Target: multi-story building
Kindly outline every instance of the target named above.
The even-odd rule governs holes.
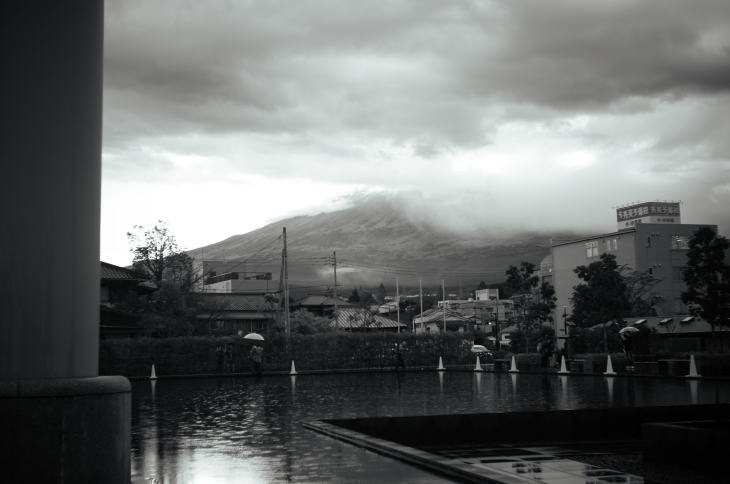
[[[602,253],[614,254],[618,264],[628,270],[647,272],[659,281],[652,289],[652,295],[658,301],[654,307],[658,316],[672,316],[687,313],[687,309],[681,300],[681,294],[686,288],[682,277],[687,264],[686,252],[693,233],[701,227],[709,226],[717,231],[717,225],[701,224],[682,224],[680,217],[680,204],[676,202],[644,202],[617,208],[617,231],[576,240],[552,243],[550,260],[544,260],[541,266],[545,276],[552,280],[557,299],[554,317],[558,337],[566,335],[565,321],[571,314],[571,299],[574,286],[581,283],[574,271],[577,266],[589,264],[598,260]]]

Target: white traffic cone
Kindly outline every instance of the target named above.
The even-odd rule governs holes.
[[[697,371],[694,355],[691,355],[690,357],[689,374],[686,375],[686,378],[700,378],[701,376]]]
[[[291,363],[291,367],[289,375],[293,376],[297,375],[297,372],[295,366],[294,360],[292,360]]]
[[[559,371],[558,372],[559,375],[567,375],[571,373],[567,370],[567,369],[565,357],[563,354],[561,357],[561,366]]]
[[[509,372],[512,373],[516,373],[520,371],[517,368],[515,356],[513,354],[511,361],[511,366]]]
[[[444,368],[442,358],[440,355],[439,359],[439,363],[438,366],[437,371],[445,371],[445,366]]]
[[[476,362],[474,370],[475,372],[479,372],[484,371],[480,363],[480,358],[478,354],[476,357]]]
[[[152,364],[150,377],[148,378],[151,380],[156,380],[157,378],[157,377],[154,364]]]
[[[611,376],[618,374],[613,370],[612,362],[611,358],[609,353],[609,355],[607,355],[607,367],[605,373],[604,371],[604,375]]]

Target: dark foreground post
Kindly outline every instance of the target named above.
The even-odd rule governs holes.
[[[100,180],[103,36],[103,1],[93,0],[66,2],[30,0],[5,4],[0,11],[1,50],[5,70],[1,83],[0,176],[0,266],[3,272],[0,283],[0,437],[2,480],[8,482],[130,482],[130,384],[124,377],[98,377]]]

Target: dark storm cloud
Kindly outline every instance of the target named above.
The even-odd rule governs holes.
[[[510,105],[533,105],[532,115],[548,119],[560,110],[599,110],[636,96],[676,96],[727,91],[730,85],[730,46],[726,20],[730,15],[730,2],[541,2],[346,2],[308,1],[296,2],[110,2],[107,23],[107,103],[106,138],[108,146],[120,145],[141,138],[191,132],[348,133],[412,144],[426,157],[445,147],[472,147],[487,143],[495,125],[509,119]]]
[[[574,151],[596,153],[596,164],[612,164],[616,175],[613,186],[625,186],[634,172],[655,174],[722,171],[707,168],[707,163],[728,163],[730,144],[725,120],[730,104],[730,1],[619,1],[598,3],[581,1],[460,2],[404,1],[379,2],[298,1],[224,2],[109,2],[106,26],[105,171],[123,177],[127,166],[155,165],[158,174],[175,166],[165,152],[225,157],[238,172],[352,184],[393,186],[400,182],[428,190],[441,183],[443,166],[465,154],[471,155],[466,174],[448,177],[460,193],[485,187],[497,191],[502,182],[479,162],[486,155],[491,165],[508,164],[523,155],[508,152],[535,146],[538,151],[522,171],[560,169],[560,156]],[[727,198],[725,178],[699,177],[691,190]],[[575,117],[590,117],[584,128],[575,128]],[[622,202],[618,188],[604,202]]]

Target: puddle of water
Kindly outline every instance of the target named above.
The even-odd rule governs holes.
[[[701,381],[691,388],[682,380],[587,377],[557,377],[553,375],[521,375],[423,372],[392,374],[303,375],[295,377],[238,378],[163,380],[133,383],[132,448],[132,474],[137,482],[155,478],[162,482],[258,483],[263,482],[403,482],[426,483],[445,482],[439,477],[407,465],[301,428],[301,422],[329,418],[420,415],[458,413],[542,410],[608,406],[672,405],[696,403],[714,403],[715,383]],[[730,384],[723,382],[720,391],[721,401],[730,401]]]

